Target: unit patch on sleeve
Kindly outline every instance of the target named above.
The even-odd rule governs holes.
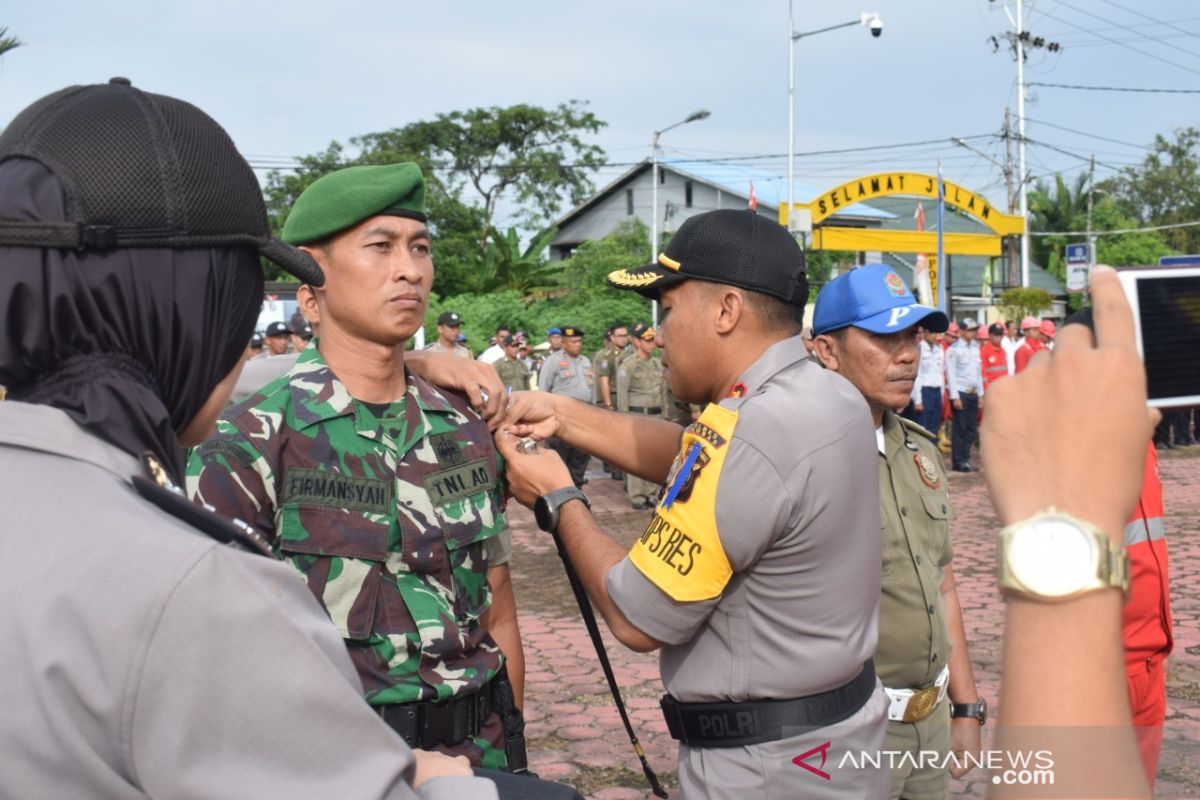
[[[737,412],[711,403],[699,419],[685,430],[680,449],[667,482],[664,496],[648,526],[631,549],[629,559],[643,575],[672,599],[682,602],[702,601],[718,596],[731,578],[732,570],[723,548],[717,527],[716,504],[717,489],[728,448],[723,446],[730,440],[737,421]]]

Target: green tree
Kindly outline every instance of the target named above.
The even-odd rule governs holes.
[[[1043,311],[1052,307],[1053,303],[1053,295],[1044,289],[1033,287],[1014,287],[1003,292],[996,304],[1005,319],[1021,320],[1026,316],[1037,316]]]
[[[8,52],[25,44],[20,39],[15,36],[8,36],[8,27],[0,27],[0,57]]]
[[[649,229],[635,217],[622,220],[605,238],[582,243],[569,258],[560,263],[559,283],[567,292],[592,294],[606,294],[611,290],[606,281],[607,275],[614,271],[643,265],[649,262]]]
[[[587,110],[584,103],[571,101],[550,109],[524,104],[507,107],[478,108],[437,115],[435,119],[361,137],[358,143],[366,150],[394,150],[424,154],[430,167],[439,174],[456,196],[464,186],[471,186],[484,208],[484,225],[479,238],[480,249],[484,249],[500,198],[509,194],[521,209],[519,222],[528,229],[540,228],[562,209],[564,200],[574,205],[582,202],[594,190],[588,175],[607,162],[602,148],[584,141],[583,135],[596,133],[606,125]]]
[[[539,231],[564,202],[579,203],[593,190],[587,174],[606,161],[601,149],[582,140],[584,133],[598,131],[604,124],[573,101],[548,110],[526,105],[439,114],[433,121],[415,122],[396,129],[350,138],[348,148],[335,140],[322,152],[300,157],[295,173],[270,172],[264,193],[272,226],[278,233],[295,199],[310,184],[330,171],[357,164],[384,164],[408,161],[419,163],[426,178],[428,224],[434,236],[435,290],[445,297],[493,289],[484,261],[497,202],[507,193],[524,208],[520,216],[527,228]],[[268,266],[269,277],[284,277],[276,268]]]
[[[511,289],[524,294],[550,289],[556,286],[559,270],[545,261],[545,253],[557,233],[557,228],[550,228],[536,235],[527,248],[521,249],[519,233],[516,228],[509,228],[506,235],[493,227],[483,258],[484,272],[487,281],[486,290]]]
[[[1038,182],[1033,190],[1028,193],[1031,231],[1050,232],[1084,231],[1086,226],[1087,188],[1088,174],[1081,173],[1075,177],[1074,186],[1070,187],[1060,174],[1055,174],[1053,187],[1043,181]],[[1031,258],[1060,280],[1065,278],[1064,248],[1069,240],[1066,236],[1031,236]]]
[[[1156,136],[1152,151],[1139,166],[1126,168],[1121,175],[1102,184],[1113,195],[1122,213],[1146,225],[1166,225],[1200,220],[1200,128],[1175,128],[1173,140],[1160,134]],[[1169,247],[1189,253],[1200,252],[1200,225],[1162,231],[1163,236]]]
[[[1161,256],[1169,255],[1175,252],[1167,243],[1159,231],[1141,232],[1098,236],[1096,240],[1096,262],[1116,266],[1150,265],[1156,263]],[[1105,197],[1093,206],[1093,231],[1121,230],[1139,227],[1138,221],[1121,213],[1112,199]]]
[[[805,254],[806,258],[806,276],[810,286],[810,300],[814,301],[819,290],[829,281],[834,269],[840,274],[855,266],[857,254],[849,251],[808,250]]]
[[[648,229],[637,220],[627,220],[602,240],[584,242],[568,260],[546,262],[543,268],[556,273],[556,291],[524,294],[513,290],[463,294],[434,299],[427,314],[426,339],[437,335],[434,321],[441,311],[454,311],[462,315],[470,344],[477,352],[483,349],[498,324],[505,323],[528,332],[534,342],[541,341],[550,326],[577,325],[585,331],[584,352],[592,353],[602,345],[603,330],[616,321],[631,324],[638,321],[651,322],[650,303],[636,293],[614,289],[606,283],[609,272],[647,264]]]

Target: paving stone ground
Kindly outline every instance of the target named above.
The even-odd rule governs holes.
[[[614,706],[551,538],[537,530],[530,513],[513,502],[509,508],[514,547],[513,572],[527,661],[526,706],[531,767],[544,778],[570,783],[594,800],[630,800],[652,796]],[[1200,798],[1200,446],[1160,453],[1170,553],[1175,645],[1168,672],[1168,714],[1155,794],[1156,798]],[[956,575],[968,641],[980,690],[996,713],[1000,707],[998,690],[1002,647],[1003,604],[995,588],[994,571],[996,521],[981,474],[951,474],[950,490],[959,514],[952,525]],[[614,640],[600,620],[600,626],[635,729],[650,762],[674,799],[679,796],[674,774],[676,744],[667,734],[657,703],[661,692],[656,655],[632,653]],[[651,512],[631,510],[617,482],[606,478],[593,460],[586,489],[600,526],[628,545],[640,534]],[[953,797],[985,797],[987,786],[981,774],[973,773],[951,785]]]

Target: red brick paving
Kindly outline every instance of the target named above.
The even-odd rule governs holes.
[[[544,778],[573,783],[596,800],[624,800],[651,796],[620,721],[550,538],[537,530],[530,513],[511,503],[509,513],[514,545],[513,571],[527,661],[526,707],[531,767]],[[1169,710],[1155,796],[1163,798],[1200,798],[1200,447],[1160,453],[1170,551],[1175,644],[1168,675]],[[981,474],[951,474],[950,490],[959,514],[952,526],[959,597],[979,688],[997,713],[1003,606],[994,584],[994,560],[996,523]],[[676,744],[668,736],[656,702],[661,692],[656,655],[632,653],[614,640],[600,621],[600,625],[637,734],[655,771],[673,788]],[[640,533],[650,512],[632,512],[618,484],[594,469],[585,488],[602,528],[629,544]],[[951,796],[984,797],[988,785],[980,773],[971,773],[965,781],[953,781]]]

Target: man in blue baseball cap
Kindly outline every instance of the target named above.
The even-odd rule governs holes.
[[[880,457],[879,488],[883,527],[883,578],[875,665],[890,700],[886,750],[913,753],[914,761],[904,758],[893,762],[891,797],[946,798],[949,774],[958,777],[968,771],[941,757],[931,767],[919,758],[917,750],[953,751],[960,765],[966,752],[979,752],[980,729],[986,718],[986,704],[978,695],[967,648],[951,563],[948,521],[953,515],[942,461],[933,433],[897,415],[910,399],[919,364],[920,331],[945,332],[950,320],[940,309],[919,305],[900,276],[884,264],[869,264],[833,279],[821,291],[816,302],[813,325],[815,354],[824,365],[851,381],[866,399],[874,420]]]

